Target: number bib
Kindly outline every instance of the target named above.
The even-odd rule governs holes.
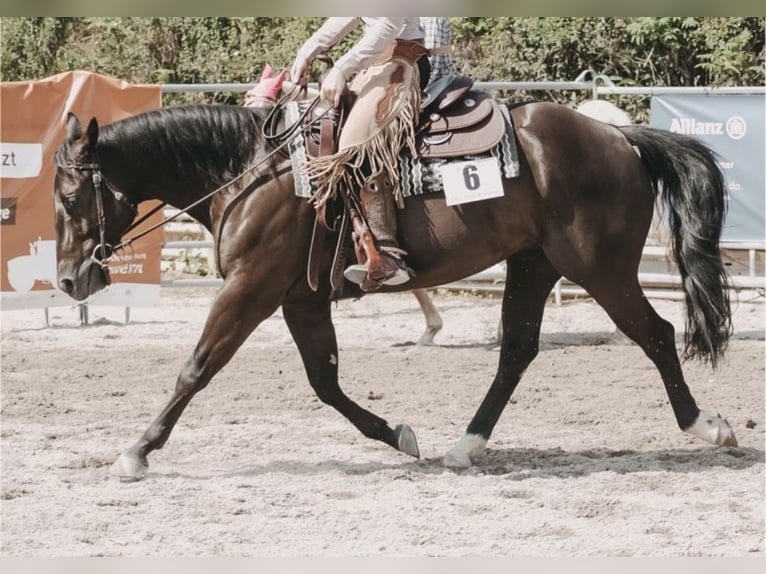
[[[502,197],[504,193],[499,166],[495,156],[465,161],[447,163],[440,166],[447,205],[454,205],[493,198]]]

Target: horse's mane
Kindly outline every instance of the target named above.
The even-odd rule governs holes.
[[[128,159],[131,165],[139,169],[143,166],[156,170],[158,162],[167,167],[165,176],[170,179],[191,181],[204,176],[210,184],[220,185],[234,178],[251,162],[263,144],[262,128],[265,111],[227,105],[196,104],[168,107],[136,115],[101,127],[97,147],[99,154],[115,154]]]

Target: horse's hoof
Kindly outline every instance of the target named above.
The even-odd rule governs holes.
[[[471,458],[480,456],[484,453],[487,442],[487,439],[480,435],[474,434],[466,434],[459,440],[457,444],[446,453],[443,462],[444,466],[451,468],[469,468],[472,464]]]
[[[434,334],[430,333],[427,330],[420,338],[417,343],[418,346],[434,346]]]
[[[397,446],[398,450],[413,457],[418,458],[420,457],[416,436],[409,426],[404,424],[400,424],[395,427],[394,432],[397,439]]]
[[[417,345],[424,346],[431,346],[435,344],[434,341],[435,337],[439,332],[442,328],[442,324],[437,326],[428,326],[418,341]]]
[[[464,469],[472,466],[472,462],[470,458],[467,454],[460,452],[454,452],[457,450],[453,448],[445,454],[443,461],[445,467],[457,469]]]
[[[132,457],[123,453],[111,467],[111,473],[123,481],[127,482],[140,480],[144,478],[148,471],[148,462],[139,460],[138,458]]]
[[[707,411],[700,411],[697,419],[693,425],[685,430],[690,434],[715,445],[736,447],[738,442],[728,421],[719,415],[715,415]]]

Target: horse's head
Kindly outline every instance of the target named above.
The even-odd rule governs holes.
[[[129,227],[136,215],[136,208],[109,181],[102,172],[97,146],[100,126],[93,117],[84,132],[77,117],[70,113],[67,120],[65,140],[55,155],[56,169],[54,188],[55,219],[59,288],[77,300],[83,300],[109,284],[109,274],[106,263],[113,253],[113,246],[117,245],[123,232]]]

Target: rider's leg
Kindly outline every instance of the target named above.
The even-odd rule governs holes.
[[[360,192],[360,198],[366,222],[376,241],[375,245],[362,241],[362,245],[365,249],[366,260],[350,267],[343,273],[346,278],[361,285],[362,290],[369,291],[377,289],[382,285],[398,285],[410,280],[410,275],[401,257],[407,253],[399,248],[396,237],[397,231],[396,205],[391,181],[383,172],[367,179]]]
[[[403,208],[403,200],[397,193],[398,178],[397,169],[399,151],[405,146],[415,153],[414,125],[419,108],[420,95],[419,74],[411,59],[399,55],[380,63],[376,63],[356,75],[349,88],[357,97],[349,112],[338,142],[338,152],[327,156],[312,158],[308,164],[307,175],[318,185],[317,202],[321,203],[342,187],[349,189],[363,189],[362,209],[366,211],[371,233],[377,236],[377,245],[388,250],[364,263],[384,262],[377,268],[366,264],[363,274],[359,268],[352,268],[345,276],[350,280],[359,283],[364,290],[374,290],[383,285],[397,285],[408,281],[409,275],[396,258],[402,254],[396,247],[396,204]],[[413,49],[412,43],[403,42],[408,55],[425,53]],[[367,244],[365,250],[373,249]]]

